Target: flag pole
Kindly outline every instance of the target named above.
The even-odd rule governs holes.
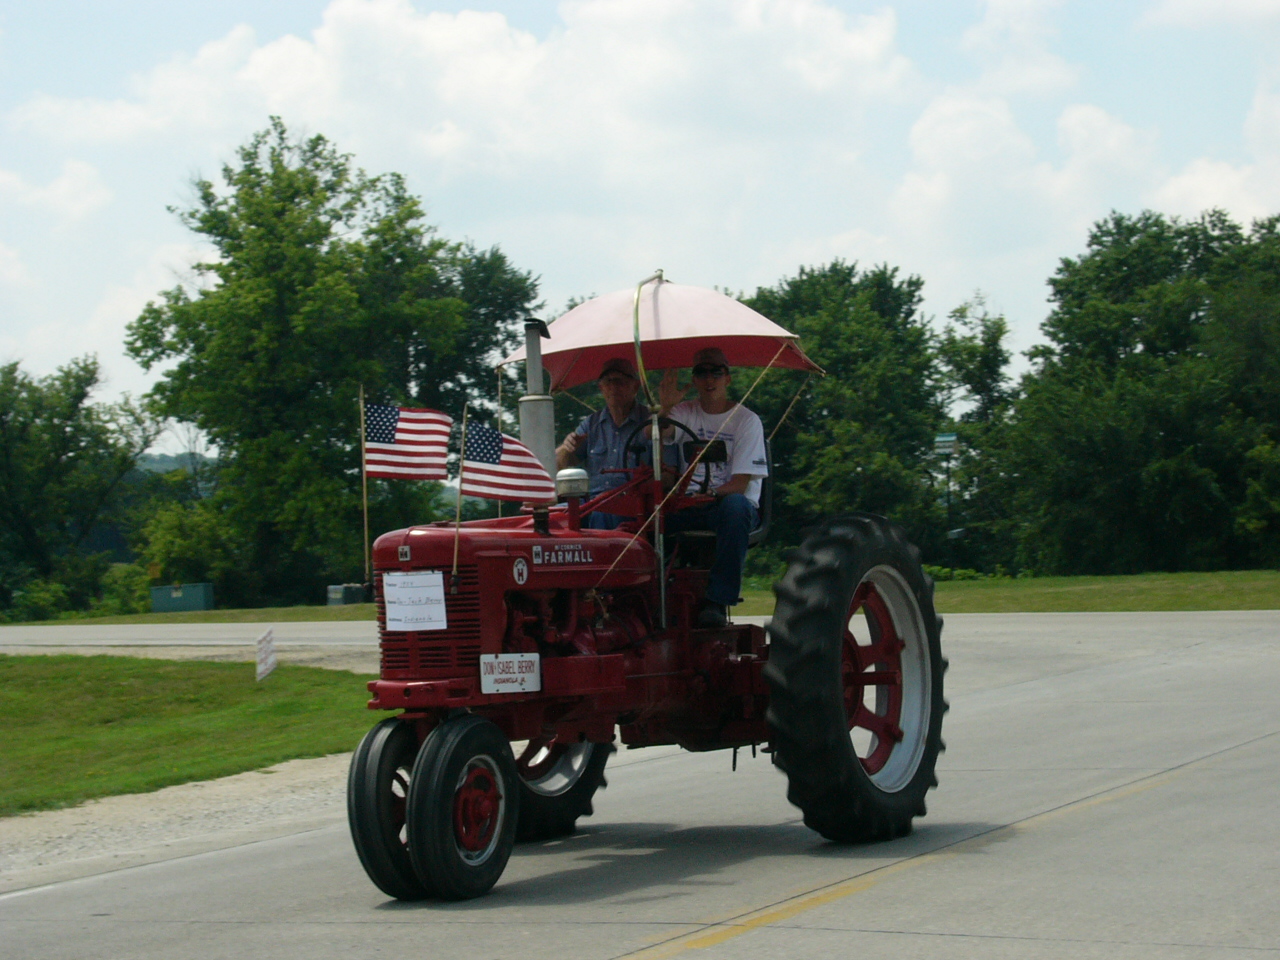
[[[455,537],[451,586],[451,593],[457,593],[457,579],[460,531],[460,517],[461,513],[463,477],[465,469],[466,436],[467,428],[468,405],[464,403],[464,412],[462,424],[459,465],[459,480],[455,520]]]
[[[503,388],[502,379],[504,371],[502,367],[498,367],[497,372],[497,396],[496,427],[500,435],[503,433],[502,406],[502,400]],[[498,517],[502,519],[503,513],[503,501],[497,500],[497,507]]]
[[[372,587],[369,535],[369,524],[367,482],[367,460],[364,389],[362,381],[359,387],[361,462],[363,522],[363,532],[362,551],[364,558],[364,582],[366,590],[367,600]]]

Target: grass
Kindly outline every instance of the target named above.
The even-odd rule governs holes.
[[[937,582],[936,607],[942,613],[1138,611],[1280,609],[1280,570],[1256,570],[1197,573],[1159,573],[1128,576],[1060,577]],[[170,613],[156,613],[42,622],[46,624],[128,624],[277,622],[312,621],[372,621],[377,617],[373,603],[331,606],[305,606]],[[744,602],[733,609],[737,615],[772,615],[774,599],[763,578],[752,578],[743,590]]]
[[[104,656],[0,656],[0,816],[71,805],[95,797],[150,791],[166,786],[258,769],[290,759],[321,756],[352,749],[378,716],[366,709],[365,677],[317,668],[283,665],[261,683],[254,681],[254,663],[200,663]]]
[[[1280,570],[1257,570],[1201,573],[1157,573],[1128,576],[1060,577],[937,582],[935,601],[939,613],[1170,611],[1280,609]],[[737,615],[771,615],[773,608],[773,594],[766,590],[744,590],[744,602],[733,609]]]

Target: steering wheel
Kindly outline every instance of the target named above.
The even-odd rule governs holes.
[[[632,427],[624,439],[624,467],[631,467],[631,454],[636,453],[636,466],[639,466],[639,453],[651,447],[647,444],[633,446],[632,443],[638,432],[648,425],[648,421],[641,421]],[[697,441],[701,439],[688,426],[673,418],[667,417],[659,417],[659,428],[675,427],[687,434],[692,440]],[[711,476],[711,464],[705,460],[700,462],[703,472],[700,493],[707,494]]]

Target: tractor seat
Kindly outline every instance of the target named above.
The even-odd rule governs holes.
[[[753,547],[766,539],[770,524],[772,511],[773,465],[770,443],[766,440],[766,460],[770,474],[762,479],[759,508],[759,521],[755,529],[749,534],[748,547]],[[693,530],[671,535],[677,542],[686,540],[695,542],[700,541],[714,540],[715,532],[708,530]]]

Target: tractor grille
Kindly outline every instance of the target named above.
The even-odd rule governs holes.
[[[478,672],[480,645],[480,611],[478,570],[475,566],[459,567],[456,593],[449,592],[452,579],[450,571],[445,571],[447,628],[443,630],[387,633],[380,626],[381,674],[384,679],[442,679]],[[385,624],[385,606],[381,577],[376,577],[375,597],[380,624]]]

